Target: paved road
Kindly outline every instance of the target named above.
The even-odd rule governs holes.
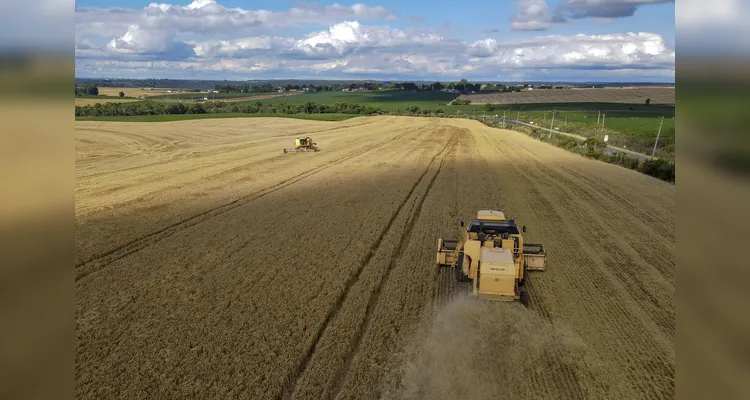
[[[586,140],[586,138],[582,136],[541,127],[536,125],[530,124],[515,120],[506,119],[505,123],[510,125],[525,126],[539,129],[557,134],[568,136],[582,142]],[[645,154],[636,152],[618,147],[612,146],[606,146],[603,151],[610,154],[621,153],[625,153],[625,155],[631,158],[636,158],[642,160],[647,160],[651,158],[650,156]],[[492,117],[484,117],[500,123],[503,122],[502,118]]]

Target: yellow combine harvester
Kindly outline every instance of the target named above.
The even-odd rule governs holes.
[[[479,210],[476,218],[467,226],[461,221],[461,236],[459,240],[438,239],[437,263],[439,267],[455,268],[457,281],[472,282],[472,295],[481,299],[508,301],[518,301],[528,306],[528,296],[523,288],[527,271],[544,271],[546,267],[546,254],[541,244],[525,243],[522,232],[526,232],[526,226],[519,229],[514,220],[506,220],[503,212],[491,210]]]
[[[311,137],[300,137],[295,140],[295,149],[283,149],[284,153],[311,152],[315,152],[319,151],[316,143],[314,143]]]

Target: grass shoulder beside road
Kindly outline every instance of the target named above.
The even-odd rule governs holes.
[[[76,121],[106,121],[129,122],[164,122],[188,120],[199,119],[222,118],[254,118],[263,117],[286,118],[300,119],[322,121],[339,121],[361,116],[352,114],[336,114],[332,113],[326,114],[262,114],[240,113],[216,113],[214,114],[172,114],[156,115],[134,116],[110,116],[88,117],[76,117]]]

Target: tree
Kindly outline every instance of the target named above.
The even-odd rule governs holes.
[[[650,105],[651,99],[649,98],[647,98],[645,102],[645,105]]]
[[[206,113],[205,109],[202,104],[198,103],[198,104],[193,105],[192,112],[195,114],[204,114]]]
[[[125,96],[125,93],[121,91],[119,93],[119,97],[122,98]]]
[[[168,114],[185,114],[187,110],[185,106],[181,103],[177,103],[175,104],[171,104],[167,107],[166,112]]]
[[[94,96],[98,96],[99,94],[99,92],[98,87],[91,85],[90,85],[86,87],[86,94],[89,95]]]
[[[495,105],[488,103],[484,105],[486,106],[485,107],[486,111],[494,111],[496,109]]]
[[[415,83],[411,82],[404,82],[400,85],[402,89],[407,90],[415,90],[417,89],[417,85]]]
[[[443,89],[444,87],[444,85],[440,82],[436,82],[432,84],[433,90],[439,91]]]
[[[591,150],[592,149],[599,152],[599,148],[603,148],[607,147],[607,143],[602,140],[597,138],[589,138],[584,141],[585,146],[586,145],[587,149]]]

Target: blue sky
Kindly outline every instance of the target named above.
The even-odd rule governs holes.
[[[105,77],[239,79],[287,78],[314,79],[375,79],[454,80],[458,79],[493,80],[643,81],[670,82],[674,81],[675,0],[574,0],[378,1],[299,2],[295,1],[179,0],[157,4],[147,1],[78,0],[76,4],[76,72],[79,77]]]

